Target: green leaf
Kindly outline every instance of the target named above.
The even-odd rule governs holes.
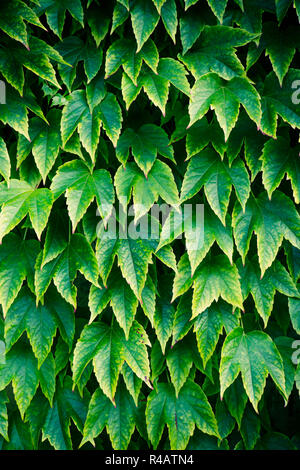
[[[258,313],[259,313],[262,318],[266,328],[269,317],[273,309],[275,290],[277,290],[282,294],[289,297],[299,297],[298,291],[294,283],[288,273],[278,260],[275,260],[273,264],[267,269],[262,278],[257,260],[247,260],[245,266],[238,265],[241,278],[242,293],[245,301],[251,291]]]
[[[270,140],[265,143],[261,158],[262,162],[263,183],[270,199],[274,191],[279,185],[285,175],[290,179],[293,191],[294,199],[297,204],[299,204],[300,198],[300,173],[299,152],[299,148],[295,147],[293,148],[289,148],[289,142],[281,136],[276,140]],[[284,160],[282,157],[284,154]]]
[[[72,136],[76,129],[78,129],[80,139],[83,145],[90,155],[93,161],[95,160],[95,155],[100,136],[100,128],[102,124],[108,136],[112,141],[115,146],[121,130],[122,117],[120,108],[115,96],[109,93],[104,97],[97,106],[91,110],[87,101],[86,94],[83,90],[78,90],[69,95],[68,100],[63,109],[62,115],[61,126],[62,141],[64,146]]]
[[[65,63],[61,55],[56,51],[51,46],[40,39],[34,37],[30,37],[28,49],[20,49],[20,47],[14,43],[10,44],[8,48],[2,47],[0,55],[0,68],[7,81],[16,89],[17,89],[21,96],[23,95],[24,79],[24,72],[23,67],[29,70],[58,88],[60,87],[55,74],[55,71],[51,63],[50,59],[57,62]]]
[[[261,115],[260,97],[257,92],[247,79],[240,77],[233,78],[227,82],[212,72],[198,79],[191,90],[191,99],[189,107],[190,122],[189,127],[203,116],[207,112],[210,106],[215,111],[218,121],[224,132],[225,140],[227,140],[238,118],[239,108],[240,103],[243,105],[250,118],[259,126]]]
[[[14,39],[22,43],[26,46],[28,46],[28,39],[27,34],[26,25],[25,21],[41,28],[45,29],[40,22],[38,17],[34,11],[28,6],[25,3],[14,0],[10,4],[10,9],[6,9],[4,5],[1,6],[1,15],[0,28],[7,34]]]
[[[54,265],[54,270],[51,265],[48,271],[48,265],[43,267],[40,279],[44,282],[43,277],[44,275],[46,279],[44,291],[48,286],[53,276],[54,283],[60,293],[65,300],[76,308],[76,298],[77,290],[73,283],[78,270],[82,273],[85,278],[96,286],[98,286],[98,274],[99,276],[97,261],[94,252],[92,248],[84,236],[80,234],[74,234],[63,252],[59,255],[59,259],[53,261]],[[37,276],[36,284],[39,285],[39,276]]]
[[[183,54],[185,54],[193,45],[199,37],[201,33],[204,28],[204,23],[202,17],[198,14],[194,12],[189,12],[180,18],[180,36],[183,49]]]
[[[1,275],[0,288],[0,304],[1,302],[4,316],[13,302],[20,290],[24,280],[28,277],[28,282],[31,283],[31,270],[32,268],[27,258],[28,255],[33,257],[32,261],[33,265],[38,252],[38,243],[33,240],[27,241],[23,241],[18,237],[12,233],[6,236],[0,248],[0,271]],[[18,252],[18,256],[16,259],[16,252]]]
[[[159,15],[153,3],[146,0],[138,0],[130,12],[133,31],[137,42],[137,51],[139,51],[147,40],[154,30],[159,20]]]
[[[190,88],[189,83],[187,79],[187,73],[183,65],[179,62],[171,58],[163,58],[159,60],[158,72],[159,76],[165,78],[177,88],[181,91],[188,96],[190,95]]]
[[[229,80],[238,76],[245,76],[244,67],[236,55],[235,47],[247,44],[255,38],[255,34],[251,34],[244,30],[221,25],[213,26],[206,26],[201,22],[201,18],[196,22],[197,16],[191,13],[182,19],[181,31],[183,46],[183,54],[180,58],[197,80],[207,73],[214,72],[224,79]],[[199,37],[201,30],[201,43],[196,52],[186,53],[193,43]]]
[[[57,44],[56,49],[64,59],[64,63],[58,65],[58,69],[61,77],[70,92],[76,75],[77,66],[79,62],[83,61],[83,65],[85,73],[86,74],[88,83],[95,77],[100,69],[102,62],[102,50],[98,48],[90,42],[84,42],[78,37],[71,36],[65,38]]]
[[[119,139],[116,150],[116,156],[123,165],[127,162],[130,147],[137,164],[144,173],[146,177],[151,169],[158,153],[172,160],[174,159],[173,154],[173,147],[169,144],[169,140],[167,135],[163,129],[151,124],[147,124],[140,127],[136,133],[131,129],[126,129]]]
[[[163,354],[165,354],[166,345],[168,341],[172,334],[175,314],[175,310],[172,304],[168,301],[164,299],[158,299],[157,304],[154,315],[153,322],[157,337],[161,347]]]
[[[129,337],[126,339],[122,330],[114,325],[113,328],[106,325],[100,322],[95,322],[86,326],[83,331],[74,351],[73,370],[73,378],[75,385],[79,381],[87,365],[93,359],[93,367],[99,384],[103,391],[110,399],[114,404],[114,399],[119,376],[124,360],[139,378],[150,384],[149,379],[150,372],[146,346],[139,337],[139,333],[143,333],[143,329],[138,323],[134,323],[130,331]],[[145,337],[146,342],[148,342],[146,335]]]
[[[26,344],[18,343],[7,353],[6,358],[7,367],[10,369],[12,376],[12,383],[14,395],[22,418],[32,399],[38,387],[38,374],[37,361],[32,352],[30,347],[26,346]]]
[[[65,380],[63,385],[58,384],[52,407],[48,411],[42,430],[43,436],[43,440],[48,439],[51,444],[57,450],[72,450],[72,444],[70,430],[70,420],[72,419],[78,429],[82,432],[87,413],[87,406],[88,398],[86,394],[82,399],[76,391],[72,391],[71,385],[71,381],[68,376]]]
[[[20,337],[25,330],[26,330],[34,354],[38,361],[38,366],[40,367],[50,352],[54,336],[55,336],[57,326],[54,318],[50,310],[45,306],[36,306],[33,297],[29,294],[27,290],[23,290],[19,295],[10,308],[7,313],[5,327],[5,338],[7,350],[10,350],[11,348]]]
[[[64,25],[66,10],[78,21],[83,25],[83,11],[82,6],[80,0],[66,0],[59,2],[56,0],[40,0],[39,3],[41,9],[45,12],[47,20],[49,26],[52,30],[57,36],[61,37]]]
[[[299,317],[300,309],[300,300],[296,298],[290,298],[288,299],[289,307],[289,311],[293,327],[295,331],[299,334],[300,328],[300,315]]]
[[[115,147],[116,147],[119,136],[121,131],[122,123],[122,116],[120,107],[117,100],[113,94],[108,93],[104,99],[99,105],[99,117],[105,130],[107,135],[110,139]]]
[[[222,22],[223,18],[228,1],[229,0],[207,0],[210,7],[215,15],[222,24]]]
[[[244,209],[250,193],[250,186],[249,177],[245,166],[241,160],[237,160],[230,166],[225,165],[225,163],[221,161],[219,156],[214,150],[207,148],[202,151],[199,155],[194,156],[188,166],[183,182],[181,193],[181,201],[183,202],[192,197],[204,186],[205,194],[212,209],[220,219],[224,226],[232,186],[234,186],[238,200]]]
[[[212,304],[213,301],[217,301],[221,297],[228,303],[243,310],[243,301],[239,278],[238,270],[234,264],[230,264],[228,258],[223,255],[220,255],[209,260],[204,260],[199,266],[194,276],[193,293],[192,318],[196,317]]]
[[[116,397],[116,403],[114,407],[107,399],[100,389],[96,390],[91,399],[89,406],[87,418],[84,426],[83,439],[81,445],[89,440],[94,445],[94,440],[102,431],[106,427],[108,433],[113,446],[116,450],[125,450],[128,446],[135,427],[135,418],[136,408],[132,398],[127,391],[124,385],[120,385],[117,390]]]
[[[221,397],[227,388],[234,382],[240,371],[246,392],[256,412],[259,401],[262,396],[266,381],[267,376],[270,374],[280,392],[286,397],[285,382],[282,359],[275,345],[271,339],[266,333],[259,331],[253,331],[249,333],[245,333],[242,328],[238,327],[231,332],[227,337],[223,345],[220,368]]]
[[[229,219],[227,216],[227,223],[225,227],[208,207],[203,215],[203,221],[201,214],[195,213],[187,204],[182,211],[178,212],[174,210],[170,211],[161,231],[160,240],[157,250],[170,243],[184,232],[185,234],[187,252],[191,266],[192,275],[200,263],[204,258],[215,241],[232,262],[233,244],[231,229],[229,225]]]
[[[7,182],[9,181],[11,168],[10,159],[5,142],[1,137],[0,142],[0,173]]]
[[[289,123],[293,128],[299,126],[300,120],[300,116],[297,104],[298,100],[297,95],[297,89],[293,91],[294,84],[297,84],[297,80],[299,80],[299,71],[290,67],[290,69],[283,80],[281,87],[276,76],[273,71],[266,77],[262,94],[262,99],[261,103],[262,107],[262,116],[260,126],[262,132],[275,138],[276,137],[277,123],[277,119],[278,115],[285,121]]]
[[[69,214],[71,219],[74,232],[78,223],[86,212],[92,201],[96,198],[97,205],[101,216],[104,220],[110,216],[112,209],[112,205],[114,201],[114,191],[109,171],[101,169],[90,172],[86,164],[79,160],[71,160],[60,167],[52,181],[51,188],[56,198],[65,192]]]
[[[222,301],[218,301],[220,302],[214,303],[197,317],[194,325],[194,329],[196,333],[197,343],[199,352],[203,360],[204,368],[215,350],[220,336],[224,328],[228,335],[231,331],[231,330],[239,326],[239,314],[233,313],[229,305]]]
[[[177,12],[175,0],[166,0],[163,4],[161,10],[161,18],[163,22],[167,32],[169,34],[175,44],[176,39],[176,35],[178,23],[177,16]]]
[[[124,238],[119,240],[117,252],[118,262],[124,277],[130,286],[137,298],[140,299],[142,291],[145,285],[148,269],[148,265],[151,259],[152,254],[152,250],[148,243],[147,243],[141,239]]]
[[[194,433],[195,426],[205,433],[212,435],[218,436],[218,432],[217,423],[210,405],[204,393],[198,385],[188,380],[181,390],[177,399],[172,385],[163,383],[158,384],[156,391],[151,392],[147,401],[146,416],[148,434],[151,441],[156,450],[162,435],[166,423],[168,427],[171,449],[185,449],[190,437]]]
[[[193,359],[191,350],[189,342],[184,340],[174,345],[167,355],[166,359],[169,371],[170,371],[171,381],[175,389],[175,394],[178,399],[178,394],[185,383],[188,377],[191,368],[193,364]]]
[[[8,400],[6,393],[2,390],[0,393],[0,433],[7,441],[9,440],[8,433],[8,419],[7,408],[6,404]]]
[[[153,104],[159,108],[164,116],[166,111],[166,105],[168,100],[169,88],[169,79],[167,79],[162,76],[155,73],[151,70],[147,70],[147,74],[145,71],[141,74],[141,79],[140,83],[148,97],[153,103]],[[182,83],[180,80],[180,85],[182,88]],[[175,77],[177,85],[177,77]]]
[[[138,300],[128,284],[122,277],[123,276],[119,275],[115,276],[113,280],[110,280],[109,291],[110,296],[111,300],[111,305],[117,320],[119,324],[124,331],[125,335],[127,339],[133,322],[134,320],[138,304]]]
[[[261,193],[258,198],[250,197],[246,205],[245,211],[241,211],[238,204],[236,204],[233,213],[233,228],[234,236],[237,248],[244,262],[249,246],[253,231],[257,234],[257,242],[259,262],[262,276],[267,268],[271,266],[276,256],[284,237],[293,245],[299,248],[300,219],[292,202],[282,193],[278,191],[273,193],[272,201],[268,200],[266,193]]]
[[[7,183],[1,183],[0,188],[0,204],[2,204],[2,208],[0,216],[0,240],[25,218],[24,217],[28,214],[33,227],[39,239],[47,223],[54,199],[51,191],[46,188],[42,188],[36,189],[24,181],[12,179],[8,188]]]

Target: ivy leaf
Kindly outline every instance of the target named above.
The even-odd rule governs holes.
[[[77,66],[79,62],[83,61],[84,70],[88,80],[88,84],[96,76],[100,69],[102,62],[102,50],[89,42],[84,42],[78,37],[71,36],[65,38],[57,44],[56,49],[63,58],[65,63],[59,64],[58,68],[60,76],[70,92],[76,75]]]
[[[34,299],[27,291],[23,289],[7,312],[5,327],[5,338],[7,351],[9,351],[16,342],[21,336],[25,329],[35,356],[38,360],[38,368],[42,365],[50,351],[57,327],[56,322],[49,308],[45,306],[36,306]]]
[[[1,137],[0,142],[0,172],[4,179],[8,182],[10,175],[11,168],[10,159],[5,142]]]
[[[49,408],[42,428],[43,440],[48,439],[51,444],[57,450],[72,450],[72,444],[70,430],[70,420],[72,419],[78,429],[82,432],[87,413],[88,395],[86,394],[82,399],[77,392],[72,390],[70,377],[67,377],[62,385],[58,384],[52,407]]]
[[[218,432],[217,423],[211,407],[204,393],[198,385],[188,380],[179,393],[177,399],[172,385],[162,383],[158,384],[156,391],[151,392],[147,401],[146,414],[147,428],[150,440],[156,450],[162,435],[166,423],[168,427],[171,449],[184,449],[186,446],[190,437],[194,433],[195,426],[205,433],[212,435],[218,436]]]
[[[117,100],[113,94],[108,93],[104,99],[100,102],[99,107],[99,117],[105,130],[107,135],[110,138],[115,148],[121,131],[122,123],[122,115],[120,107]]]
[[[297,104],[297,90],[293,91],[293,83],[297,83],[299,79],[299,72],[291,67],[283,80],[282,86],[278,83],[278,79],[273,71],[265,79],[261,102],[262,112],[260,127],[262,132],[275,138],[276,137],[277,123],[277,116],[279,115],[282,119],[290,124],[292,128],[300,126],[300,117]]]
[[[45,118],[41,109],[37,104],[33,95],[28,90],[24,97],[20,97],[17,92],[10,87],[6,86],[6,103],[0,105],[0,120],[5,124],[7,124],[13,128],[17,132],[25,136],[30,141],[28,130],[28,109],[41,118],[45,120]]]
[[[148,265],[151,259],[152,254],[152,250],[148,243],[147,243],[141,239],[124,238],[119,240],[117,253],[119,265],[123,275],[138,299],[140,299],[142,291],[145,285],[148,269]]]
[[[91,360],[93,360],[93,367],[100,386],[105,394],[114,403],[119,374],[124,361],[126,361],[129,366],[139,378],[150,384],[149,379],[150,372],[146,346],[139,338],[139,332],[143,332],[142,334],[148,342],[142,327],[138,323],[134,323],[130,331],[129,337],[126,339],[121,329],[115,326],[111,328],[101,322],[95,322],[86,326],[83,331],[74,351],[73,370],[73,378],[75,385],[79,381],[84,370]]]
[[[246,205],[245,212],[241,211],[238,204],[236,204],[233,213],[233,230],[237,248],[244,262],[249,246],[253,231],[257,234],[257,241],[259,262],[262,276],[266,270],[271,266],[276,256],[284,237],[293,245],[300,248],[299,241],[300,220],[297,212],[292,202],[282,193],[277,191],[273,193],[272,201],[268,200],[266,193],[261,193],[258,198],[250,197]]]
[[[0,394],[0,433],[7,441],[9,440],[8,433],[8,416],[6,403],[8,402],[8,399],[5,391],[1,391]]]
[[[172,304],[166,299],[158,299],[153,319],[153,322],[158,340],[160,344],[163,354],[165,354],[166,345],[168,341],[172,334],[174,321],[175,317],[175,310]]]
[[[45,29],[39,20],[39,19],[35,12],[27,5],[23,1],[12,0],[9,10],[3,4],[1,7],[1,13],[0,28],[7,34],[14,39],[20,42],[28,48],[28,38],[26,25],[25,21],[41,28]]]
[[[246,449],[250,450],[253,449],[258,439],[260,432],[260,426],[261,424],[259,418],[255,413],[251,407],[247,406],[244,413],[241,424],[240,430],[243,440]]]
[[[87,101],[86,94],[83,90],[77,90],[69,95],[67,103],[63,108],[61,124],[61,134],[64,147],[74,133],[77,128],[81,142],[90,155],[93,161],[95,160],[95,154],[98,144],[100,136],[100,128],[102,124],[107,134],[115,146],[121,130],[122,115],[118,104],[115,97],[111,94],[107,94],[105,98],[91,111]]]
[[[48,123],[38,118],[34,118],[30,120],[29,134],[31,139],[30,144],[23,136],[19,136],[18,145],[18,165],[20,165],[28,155],[31,149],[34,156],[35,162],[42,177],[44,183],[49,172],[52,168],[58,155],[61,144],[60,131],[60,113],[52,109],[47,116]]]
[[[61,295],[70,303],[76,307],[76,290],[72,283],[78,270],[84,275],[86,279],[93,283],[94,285],[98,286],[98,268],[96,258],[92,248],[83,235],[74,233],[69,244],[63,253],[57,270],[54,276],[54,282]]]
[[[197,80],[204,75],[211,72],[215,73],[225,80],[229,80],[238,76],[245,76],[244,68],[240,61],[236,55],[236,46],[244,45],[253,40],[257,36],[244,30],[221,25],[213,26],[206,26],[201,28],[201,19],[200,24],[198,19],[198,24],[194,26],[195,33],[195,37],[199,36],[202,28],[201,39],[201,46],[197,47],[197,51],[186,54],[189,45],[183,49],[183,54],[180,58],[186,66],[192,73]],[[188,21],[186,25],[186,19],[182,19],[182,28],[191,28],[196,19],[192,14],[193,18],[188,17]],[[223,48],[221,53],[220,45]],[[186,40],[191,41],[190,37]]]
[[[23,241],[18,237],[12,233],[6,236],[0,248],[0,301],[2,306],[4,317],[19,292],[25,279],[28,275],[29,283],[31,285],[31,267],[27,257],[28,255],[33,257],[33,265],[38,252],[38,242],[34,240]],[[16,259],[16,252],[18,253],[18,257]]]
[[[193,364],[193,358],[192,353],[189,342],[183,340],[178,343],[174,345],[167,355],[166,359],[169,371],[170,371],[171,381],[175,389],[176,398],[178,398],[178,395],[182,387],[185,383],[188,377],[191,368]]]
[[[168,34],[169,34],[175,44],[175,39],[178,25],[177,12],[177,10],[175,0],[166,0],[163,4],[161,10],[161,18],[164,24],[166,30]]]
[[[180,62],[175,60],[171,58],[163,58],[160,59],[157,72],[159,76],[164,78],[174,85],[178,89],[188,96],[190,95],[190,88],[189,83],[186,77],[187,76],[187,72],[184,67]]]
[[[278,260],[275,260],[273,264],[267,269],[262,278],[261,276],[259,266],[256,260],[251,261],[247,259],[245,266],[241,266],[241,263],[238,264],[239,270],[241,277],[241,282],[243,298],[246,299],[251,291],[257,311],[261,315],[266,328],[269,317],[272,311],[274,300],[275,290],[289,297],[299,297],[298,291],[294,283],[288,273]]]
[[[83,11],[82,6],[80,0],[63,0],[61,3],[56,0],[40,0],[39,3],[39,13],[45,12],[47,20],[49,26],[56,35],[61,38],[63,30],[65,19],[67,9],[71,15],[79,22],[83,25]]]
[[[107,78],[118,70],[121,65],[124,71],[136,86],[138,85],[137,79],[141,71],[143,61],[155,72],[156,72],[159,59],[158,52],[155,43],[150,39],[144,44],[140,51],[136,51],[136,46],[135,42],[128,39],[123,38],[112,43],[107,52],[105,68],[106,72],[105,78]]]
[[[286,174],[291,181],[295,202],[299,205],[300,198],[300,194],[299,190],[300,186],[300,171],[299,152],[299,148],[290,148],[289,143],[285,138],[280,137],[276,140],[268,140],[264,146],[261,158],[262,162],[263,184],[268,193],[269,198],[271,198],[273,192],[278,187],[284,176]],[[282,157],[284,154],[284,161]]]
[[[128,363],[124,363],[122,369],[122,374],[126,387],[134,400],[135,405],[138,406],[138,400],[140,393],[142,385],[142,380],[138,378],[127,364]]]
[[[197,317],[194,325],[194,329],[196,333],[197,344],[199,352],[203,360],[204,368],[215,350],[219,338],[224,328],[227,334],[228,334],[235,328],[239,326],[239,313],[233,315],[231,307],[223,301],[221,300],[216,303],[214,303]]]
[[[116,150],[117,157],[124,166],[127,161],[130,147],[137,164],[144,173],[146,177],[153,165],[158,153],[172,160],[174,159],[173,152],[173,147],[169,144],[169,140],[167,135],[163,129],[157,126],[150,124],[145,124],[139,128],[137,132],[135,132],[131,129],[126,129],[119,139]]]
[[[119,338],[118,329],[108,327],[104,324],[98,323],[94,323],[84,329],[79,341],[75,349],[73,365],[73,379],[75,384],[78,382],[85,368],[91,359],[93,359],[93,365],[96,376],[100,386],[107,397],[114,403],[114,398],[118,381],[119,374],[124,361],[123,352],[123,346]]]
[[[291,353],[293,346],[293,339],[285,336],[280,336],[275,339],[275,343],[282,358],[283,362],[285,381],[286,395],[288,399],[292,391],[294,385],[295,377],[295,366],[292,360]],[[287,399],[286,402],[287,404]]]
[[[84,427],[83,438],[81,445],[88,441],[94,444],[94,440],[102,431],[106,427],[108,433],[114,448],[119,450],[123,450],[127,449],[129,443],[135,427],[135,422],[136,408],[132,398],[127,391],[124,385],[120,385],[117,390],[116,397],[116,402],[115,407],[107,398],[100,389],[96,390],[91,399],[87,417]]]
[[[188,12],[180,18],[180,36],[184,55],[193,45],[199,37],[203,29],[205,24],[201,15],[200,15],[195,12]]]
[[[208,148],[203,150],[200,154],[193,157],[189,165],[183,181],[181,192],[181,201],[183,202],[192,197],[204,186],[205,194],[212,209],[220,219],[224,226],[232,186],[234,186],[238,200],[244,209],[250,193],[250,186],[249,177],[246,168],[241,160],[236,160],[230,167],[221,161],[219,155],[213,150]]]
[[[121,165],[115,175],[115,185],[118,197],[124,207],[128,206],[132,192],[135,210],[135,220],[137,220],[148,212],[152,205],[157,201],[159,196],[169,204],[175,207],[179,206],[179,201],[178,190],[170,167],[160,160],[156,159],[151,169],[148,174],[148,178],[141,172],[135,163],[127,163],[125,170]]]
[[[225,390],[224,396],[224,400],[230,413],[235,419],[238,424],[239,428],[240,428],[243,416],[248,400],[247,394],[244,391],[242,380],[240,376]]]
[[[157,250],[158,250],[170,243],[184,232],[185,234],[187,252],[191,266],[191,274],[193,274],[198,266],[205,257],[208,252],[215,241],[232,262],[233,242],[231,230],[229,223],[229,219],[227,216],[226,226],[223,225],[213,212],[208,207],[205,211],[203,221],[199,214],[195,214],[186,205],[183,211],[178,212],[174,210],[170,212],[163,226],[160,236],[160,241]]]
[[[28,50],[20,50],[20,47],[13,43],[1,49],[0,56],[0,68],[7,81],[17,90],[21,96],[23,95],[24,81],[25,83],[23,66],[56,87],[61,88],[57,80],[54,69],[51,63],[50,59],[60,63],[65,63],[65,62],[61,55],[56,51],[51,46],[40,39],[31,37],[29,43]]]
[[[169,88],[169,80],[160,75],[159,75],[151,70],[147,70],[147,74],[145,70],[142,70],[141,75],[140,83],[149,98],[153,103],[156,106],[160,109],[164,117],[165,113],[166,105],[168,100]],[[179,86],[182,86],[181,82]]]
[[[237,327],[227,336],[223,345],[220,368],[221,397],[225,391],[234,381],[241,371],[243,383],[247,394],[256,412],[258,404],[262,396],[268,374],[270,374],[277,387],[286,399],[285,382],[283,364],[281,357],[275,345],[269,336],[265,333],[261,331],[253,331],[249,333],[245,333],[241,327]]]
[[[114,191],[110,175],[107,170],[100,169],[90,172],[86,164],[79,160],[73,160],[61,166],[52,181],[51,188],[56,199],[65,191],[69,214],[71,219],[74,233],[77,225],[94,199],[96,199],[100,214],[104,220],[110,216],[112,209],[112,205],[114,201]]]
[[[46,188],[42,188],[36,189],[24,181],[12,179],[8,188],[5,182],[0,184],[0,204],[2,204],[2,208],[0,216],[0,240],[25,218],[24,217],[28,214],[33,227],[39,239],[46,225],[52,206],[54,198],[52,192]]]
[[[243,310],[243,303],[238,271],[235,265],[231,265],[227,257],[223,255],[220,255],[210,260],[204,260],[199,266],[194,276],[193,293],[192,318],[196,317],[198,315],[211,305],[214,300],[217,301],[220,296],[228,303]]]
[[[300,328],[299,314],[300,310],[300,303],[299,299],[295,298],[289,298],[288,301],[289,307],[289,311],[293,327],[298,334],[299,334]]]
[[[190,122],[189,127],[203,116],[207,112],[210,107],[215,110],[218,121],[224,132],[225,140],[227,140],[237,120],[238,116],[240,103],[243,105],[250,118],[259,125],[261,117],[261,113],[260,98],[257,92],[247,79],[240,77],[233,78],[227,82],[214,73],[209,73],[198,79],[195,83],[191,91],[191,99],[189,107]]]
[[[39,380],[42,392],[48,400],[52,407],[56,386],[56,377],[55,362],[51,351],[44,361],[39,370]]]
[[[137,43],[137,52],[141,49],[143,45],[147,40],[154,30],[159,20],[159,15],[153,3],[146,0],[138,0],[135,4],[130,12],[131,16],[132,26],[133,30]]]
[[[249,66],[253,64],[258,58],[260,53],[265,49],[266,56],[269,56],[273,69],[277,76],[281,86],[284,78],[289,69],[289,67],[296,51],[295,36],[295,29],[291,27],[283,29],[279,27],[273,22],[266,22],[263,26],[262,34],[258,48],[258,53],[256,50],[255,59],[250,60],[251,55],[249,52]]]
[[[14,395],[22,418],[30,403],[37,389],[39,381],[38,380],[38,374],[37,361],[30,348],[25,343],[18,343],[6,354],[6,366],[10,371]]]
[[[129,334],[132,324],[134,320],[138,304],[138,300],[128,284],[120,275],[119,276],[115,276],[113,280],[111,280],[109,288],[109,292],[111,299],[111,305],[117,320],[122,329],[124,330],[126,338],[128,339]]]
[[[222,24],[222,22],[223,18],[228,1],[229,0],[220,0],[222,1],[214,0],[208,0],[208,3],[214,14],[218,19]]]

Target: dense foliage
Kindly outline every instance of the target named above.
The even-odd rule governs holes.
[[[0,240],[0,449],[117,449],[300,449],[300,362],[300,298],[297,282],[300,275],[300,219],[296,208],[300,198],[299,131],[300,125],[299,0],[7,0],[0,5],[0,71],[3,84],[0,108]],[[160,237],[135,236],[143,220],[156,222]],[[155,202],[172,206],[166,220],[157,220],[150,211]],[[132,230],[125,238],[123,216],[133,201],[135,205],[129,216]],[[193,213],[182,211],[186,204],[203,208],[204,224]],[[108,236],[107,228],[116,214],[118,222],[115,237]]]

